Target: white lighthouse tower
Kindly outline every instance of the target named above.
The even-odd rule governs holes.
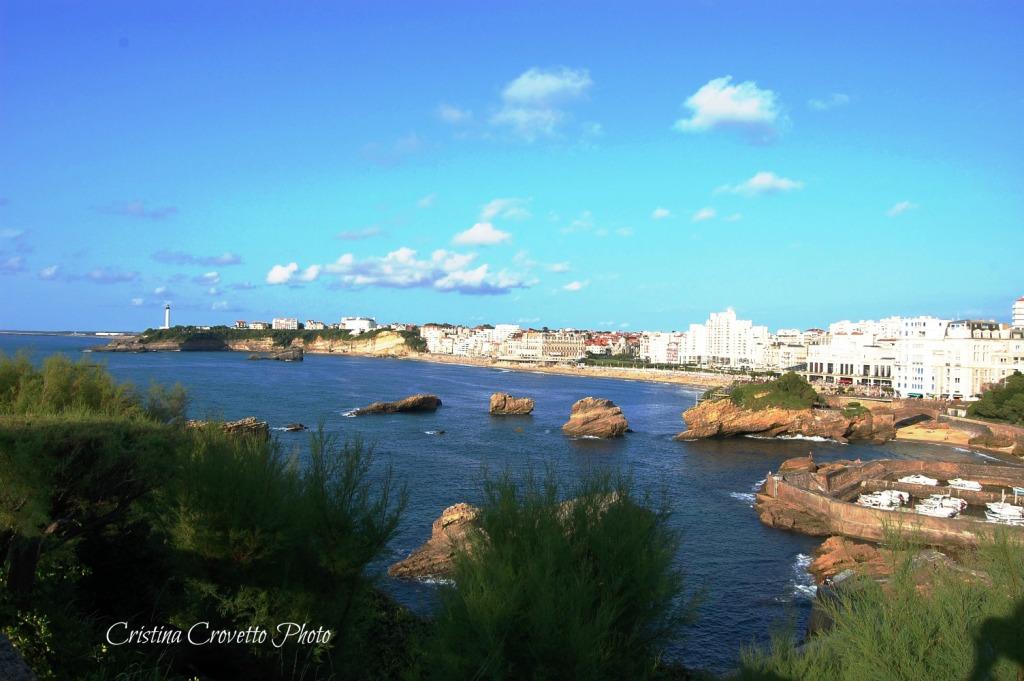
[[[170,329],[170,305],[165,303],[164,312],[164,320],[163,329]]]

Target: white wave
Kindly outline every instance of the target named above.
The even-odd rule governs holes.
[[[598,440],[603,439],[597,436],[591,435],[582,435],[580,436],[576,436],[571,439],[578,440]]]
[[[758,492],[766,482],[767,478],[763,478],[758,481],[752,485],[751,490],[754,492]]]
[[[980,452],[975,451],[971,452],[982,458],[994,461],[1000,462],[1002,459]]]
[[[356,417],[356,413],[354,413],[358,410],[357,408],[353,408],[346,411],[341,412],[341,415],[345,417]]]
[[[971,450],[964,448],[958,447],[954,447],[954,450],[957,451],[965,453],[975,453]]]
[[[793,592],[795,596],[805,598],[814,598],[817,593],[817,585],[812,575],[807,571],[812,561],[811,557],[808,554],[798,553],[795,559],[793,567],[794,576],[793,583]]]
[[[743,437],[752,439],[763,440],[797,440],[817,442],[827,442],[837,444],[846,444],[833,439],[820,436],[807,436],[800,434],[772,436],[765,436],[753,434],[748,434]]]
[[[729,496],[735,499],[748,503],[752,507],[753,507],[756,497],[755,493],[730,492]]]
[[[456,583],[452,579],[437,577],[422,577],[415,580],[423,584],[432,585],[453,585]]]
[[[424,434],[431,435],[439,435],[443,433],[444,433],[444,431],[436,430],[427,430],[429,431],[424,431]]]

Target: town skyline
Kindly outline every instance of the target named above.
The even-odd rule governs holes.
[[[984,13],[946,6],[923,12],[878,2],[819,16],[793,4],[769,9],[728,2],[690,7],[648,3],[638,11],[537,5],[416,9],[321,7],[298,13],[257,2],[246,8],[244,32],[236,10],[192,4],[191,21],[177,26],[165,9],[117,2],[96,6],[4,6],[0,35],[7,57],[0,70],[0,328],[138,329],[158,325],[152,311],[167,302],[199,324],[299,310],[312,319],[345,314],[470,324],[500,319],[550,327],[672,329],[728,307],[774,328],[819,326],[835,316],[868,319],[892,315],[1006,320],[1005,297],[1019,292],[1024,206],[1022,75],[1004,66],[1024,58],[1014,31],[1022,11],[1013,3],[995,3]],[[642,52],[616,41],[624,22],[646,41]],[[468,18],[480,32],[464,34]],[[716,39],[725,25],[731,40]]]

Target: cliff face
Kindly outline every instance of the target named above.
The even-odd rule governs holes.
[[[683,413],[682,417],[686,422],[687,430],[676,436],[680,440],[692,440],[743,435],[757,435],[767,437],[790,436],[823,437],[842,442],[853,439],[881,442],[893,438],[893,417],[891,411],[887,413],[883,410],[867,411],[851,417],[836,409],[812,409],[792,410],[776,408],[749,410],[736,405],[729,399],[705,401]]]
[[[217,351],[234,351],[254,353],[268,353],[281,350],[269,335],[263,338],[222,340],[213,338],[159,341],[147,342],[140,336],[112,340],[109,344],[95,349],[110,352],[132,352]],[[381,357],[403,357],[416,354],[407,344],[405,338],[397,332],[387,331],[366,338],[354,337],[346,340],[317,337],[308,343],[299,338],[292,342],[292,347],[298,347],[309,353],[336,354],[348,354]]]

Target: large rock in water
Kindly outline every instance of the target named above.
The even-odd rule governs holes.
[[[480,510],[470,504],[459,503],[445,509],[438,519],[434,521],[430,539],[406,558],[390,566],[387,573],[393,577],[406,578],[418,578],[444,576],[451,571],[453,558],[458,547],[466,539],[469,532],[475,525]]]
[[[250,435],[265,439],[269,438],[270,433],[268,423],[265,421],[250,416],[239,420],[221,422],[220,425],[225,433],[239,435]],[[186,424],[188,428],[196,429],[205,427],[211,422],[200,420],[189,420]]]
[[[507,393],[498,392],[493,394],[490,399],[489,412],[492,415],[529,415],[534,409],[535,403],[532,398],[524,397],[514,397]]]
[[[871,440],[877,442],[884,441],[894,436],[892,412],[867,412],[848,418],[840,409],[792,409],[770,408],[754,410],[740,407],[728,399],[704,401],[683,413],[682,417],[686,423],[688,429],[675,437],[679,440],[689,440],[746,435],[758,435],[766,437],[790,436],[821,437],[843,442],[849,439]]]
[[[608,399],[587,397],[576,402],[572,408],[569,421],[562,426],[563,432],[567,435],[577,437],[587,437],[608,438],[621,437],[628,429],[628,423],[620,408]]]
[[[354,415],[381,414],[420,412],[433,412],[443,403],[437,396],[429,394],[417,394],[392,402],[376,402],[362,408],[355,410]]]

